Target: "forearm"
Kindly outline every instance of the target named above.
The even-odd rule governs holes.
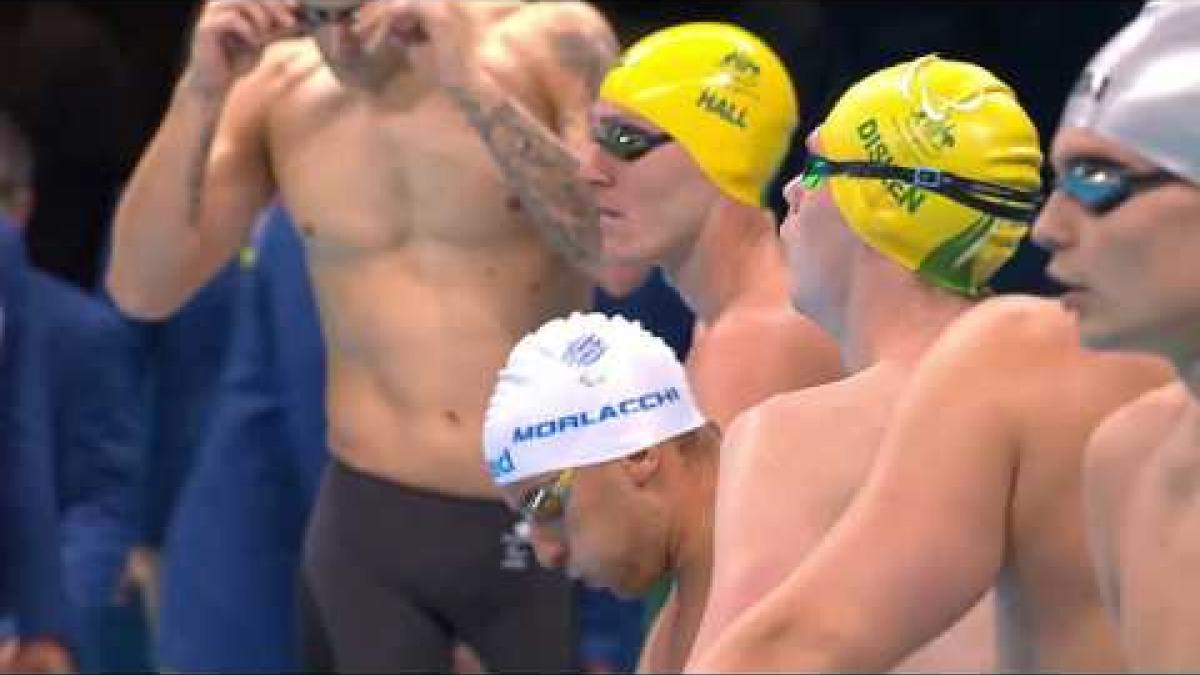
[[[602,252],[597,212],[588,187],[579,175],[579,163],[560,138],[504,93],[485,83],[454,87],[448,90],[468,120],[477,130],[512,191],[519,197],[523,210],[539,229],[550,245],[571,263],[593,274],[598,273]]]
[[[163,122],[137,166],[121,198],[115,217],[107,285],[115,301],[125,312],[145,318],[161,318],[182,303],[186,294],[180,278],[200,240],[199,221],[204,177],[224,99],[200,95],[181,83],[175,93]]]
[[[677,672],[683,664],[671,664],[669,654],[669,644],[672,633],[676,631],[677,589],[673,588],[660,609],[646,636],[635,670],[635,673]]]

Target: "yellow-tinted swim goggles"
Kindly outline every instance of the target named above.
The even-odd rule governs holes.
[[[899,180],[940,195],[991,216],[1024,223],[1032,223],[1044,199],[1041,193],[962,177],[952,173],[929,167],[910,168],[865,161],[835,161],[810,152],[800,175],[801,184],[808,189],[817,189],[826,178],[836,176],[865,179]]]
[[[548,523],[560,520],[565,512],[567,499],[574,474],[574,469],[567,469],[560,472],[554,481],[531,490],[522,497],[519,509],[519,513],[524,521],[534,523]]]

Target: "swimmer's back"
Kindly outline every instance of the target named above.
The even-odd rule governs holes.
[[[958,392],[943,387],[945,405],[971,406],[995,423],[971,422],[938,430],[943,435],[969,429],[994,429],[978,439],[982,452],[1012,454],[996,466],[1010,466],[1011,476],[997,476],[997,481],[1009,483],[1004,556],[997,589],[1001,668],[1056,670],[1108,670],[1122,667],[1113,626],[1106,616],[1088,558],[1082,510],[1082,455],[1090,434],[1106,415],[1169,377],[1165,364],[1152,358],[1098,354],[1080,349],[1075,321],[1055,301],[1009,295],[986,301],[967,313],[943,337],[931,354],[938,369],[960,368]]]

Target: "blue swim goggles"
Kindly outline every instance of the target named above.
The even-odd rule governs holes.
[[[1055,187],[1094,215],[1101,216],[1113,210],[1138,193],[1174,182],[1184,182],[1182,178],[1162,169],[1138,173],[1112,160],[1095,157],[1080,156],[1068,160],[1057,179]]]

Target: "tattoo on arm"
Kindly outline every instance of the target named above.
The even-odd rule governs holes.
[[[470,122],[478,131],[511,187],[520,198],[522,206],[552,246],[574,264],[586,268],[593,267],[601,256],[601,241],[596,211],[590,190],[580,176],[578,163],[561,138],[504,95],[494,96],[489,91],[475,92],[461,87],[451,92]],[[568,137],[586,129],[586,114],[615,55],[617,46],[611,34],[575,29],[554,30],[550,43],[559,68],[578,82],[577,100],[559,106],[559,131]]]
[[[553,39],[554,47],[560,63],[567,71],[578,76],[585,85],[587,94],[592,98],[598,93],[601,83],[611,64],[616,46],[611,44],[606,40],[601,41],[578,32],[559,32]]]
[[[578,162],[549,129],[505,98],[492,105],[485,104],[475,93],[456,87],[451,94],[477,130],[511,186],[520,198],[522,206],[552,246],[574,264],[585,267],[593,265],[602,253],[595,205],[588,188],[580,177]]]

